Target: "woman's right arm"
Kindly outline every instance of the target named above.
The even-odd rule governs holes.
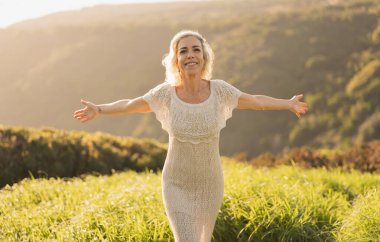
[[[85,122],[91,120],[95,118],[101,114],[121,114],[144,113],[152,111],[148,103],[141,97],[133,99],[127,99],[119,100],[115,102],[106,104],[101,104],[97,105],[85,100],[81,100],[81,103],[86,106],[85,108],[78,110],[74,112],[74,118],[78,119],[81,122]]]
[[[139,98],[131,99],[125,99],[117,101],[112,103],[96,105],[98,110],[100,114],[125,114],[140,113],[151,112],[151,110],[148,104],[142,97],[137,97]]]

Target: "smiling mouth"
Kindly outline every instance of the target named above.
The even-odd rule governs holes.
[[[193,62],[188,62],[190,63],[186,63],[185,66],[194,66],[198,64],[199,63]]]

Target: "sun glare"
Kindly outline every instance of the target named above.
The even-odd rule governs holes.
[[[171,2],[177,0],[102,0],[67,0],[63,1],[43,0],[0,0],[0,28],[5,28],[15,23],[29,19],[40,17],[49,14],[57,12],[72,10],[76,10],[85,7],[93,6],[99,4],[114,4],[137,3],[143,3],[166,2]]]

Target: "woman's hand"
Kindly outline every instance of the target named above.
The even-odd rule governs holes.
[[[298,100],[301,99],[303,96],[303,94],[301,94],[299,95],[293,96],[290,100],[290,108],[289,110],[294,113],[295,113],[298,118],[302,117],[301,116],[301,114],[305,114],[307,112],[308,108],[308,107],[307,103],[301,102]]]
[[[99,115],[98,109],[96,105],[88,101],[82,100],[81,99],[81,103],[85,105],[86,107],[82,109],[78,110],[74,112],[74,118],[78,119],[82,123],[93,119]]]

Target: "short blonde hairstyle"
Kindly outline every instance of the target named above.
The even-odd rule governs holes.
[[[181,78],[179,72],[177,53],[178,49],[178,44],[180,40],[186,37],[193,36],[197,38],[201,43],[203,54],[204,60],[204,64],[201,75],[201,78],[206,79],[211,79],[213,66],[214,54],[210,46],[206,40],[199,32],[190,30],[182,30],[175,35],[172,39],[170,43],[169,52],[163,57],[162,63],[166,70],[166,74],[165,81],[169,83],[173,86],[180,84]]]

